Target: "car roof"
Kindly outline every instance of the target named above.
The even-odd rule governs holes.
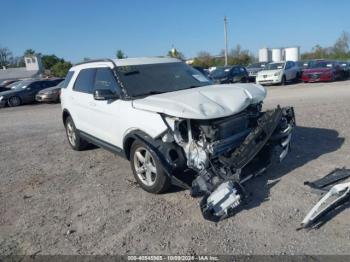
[[[268,64],[276,64],[290,62],[288,61],[280,61],[278,62],[272,62]]]
[[[122,66],[143,65],[150,64],[171,63],[181,63],[182,61],[176,58],[166,57],[138,57],[136,58],[114,59],[106,59],[92,60],[80,63],[73,66],[70,70],[79,70],[85,68],[99,67],[109,65],[110,67],[114,67],[113,63],[117,66]]]

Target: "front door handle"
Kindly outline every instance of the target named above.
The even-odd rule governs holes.
[[[96,103],[94,102],[89,102],[89,105],[93,107],[97,106],[96,105]]]

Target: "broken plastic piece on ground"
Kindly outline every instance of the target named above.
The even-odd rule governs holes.
[[[346,169],[345,167],[343,168],[337,168],[330,173],[324,177],[313,182],[305,181],[304,184],[316,189],[324,189],[328,186],[340,181],[345,180],[345,179],[350,177],[350,169]]]
[[[318,222],[321,217],[322,217],[342,204],[349,200],[350,200],[350,182],[346,182],[348,183],[344,183],[333,186],[328,193],[323,196],[320,200],[310,211],[306,216],[302,222],[301,227],[305,228],[314,225],[314,223]],[[326,201],[330,198],[335,196],[340,196],[329,203],[331,204],[326,204]]]

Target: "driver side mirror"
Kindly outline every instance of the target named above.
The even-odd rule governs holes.
[[[98,89],[94,91],[93,96],[95,100],[114,100],[119,99],[119,95],[115,93],[111,90],[107,89]]]

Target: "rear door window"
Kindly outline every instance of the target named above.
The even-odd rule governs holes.
[[[91,68],[87,69],[83,69],[80,71],[78,76],[75,82],[73,90],[79,92],[87,93],[92,94],[94,86],[94,80],[96,72],[96,69],[94,68]]]

